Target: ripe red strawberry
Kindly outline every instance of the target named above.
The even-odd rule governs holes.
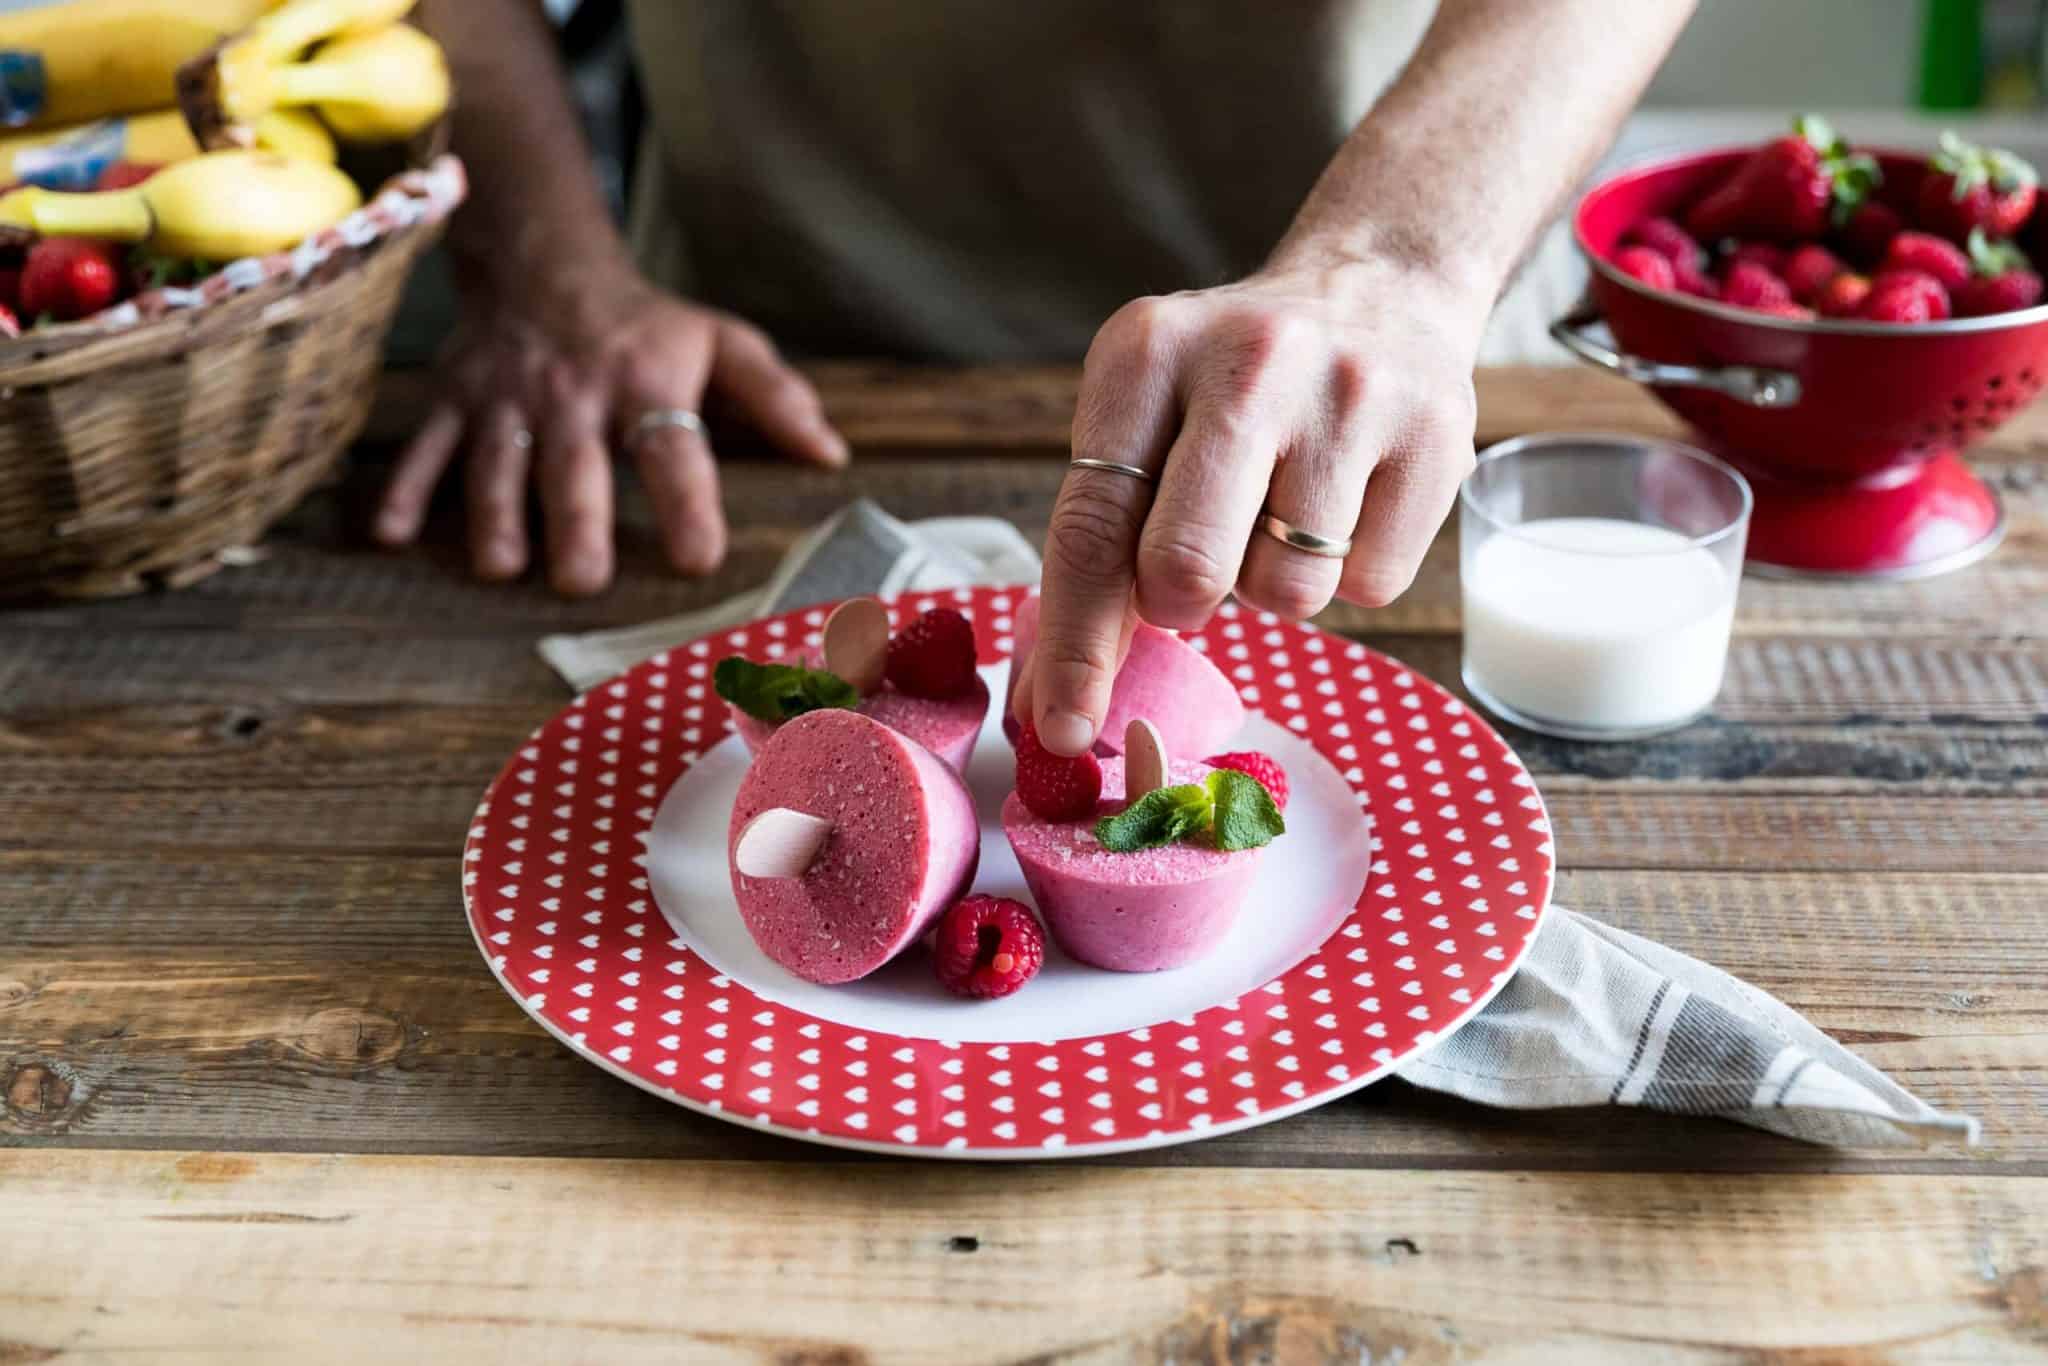
[[[1811,306],[1832,279],[1845,269],[1844,264],[1827,248],[1818,244],[1807,244],[1796,249],[1787,260],[1782,275],[1794,299]]]
[[[1721,301],[1739,307],[1759,309],[1792,302],[1790,291],[1783,280],[1762,265],[1752,262],[1737,262],[1724,275],[1719,296]]]
[[[1795,119],[1793,134],[1772,140],[1749,155],[1725,181],[1697,201],[1686,214],[1685,226],[1697,239],[1710,240],[1734,236],[1796,241],[1820,237],[1832,214],[1845,215],[1864,199],[1880,176],[1872,158],[1853,154],[1825,122],[1811,115]]]
[[[1840,237],[1845,254],[1854,263],[1867,269],[1876,267],[1883,258],[1892,241],[1904,228],[1904,222],[1898,213],[1886,204],[1873,201],[1864,203],[1855,209],[1841,229]]]
[[[1763,242],[1741,242],[1727,252],[1724,262],[1724,268],[1745,262],[1759,265],[1776,275],[1783,275],[1787,256],[1785,249],[1774,244]]]
[[[1871,291],[1872,283],[1869,277],[1846,271],[1832,278],[1823,288],[1815,305],[1820,315],[1836,318],[1845,318],[1858,316]]]
[[[1982,316],[2031,308],[2041,301],[2043,294],[2043,277],[2030,270],[2021,269],[1994,276],[1974,276],[1955,292],[1952,298],[1956,316]]]
[[[1685,294],[1710,299],[1716,296],[1718,287],[1714,279],[1702,266],[1691,261],[1673,262],[1674,285],[1678,291]]]
[[[1284,770],[1272,756],[1260,751],[1237,751],[1210,756],[1202,761],[1213,768],[1232,769],[1252,777],[1267,789],[1277,807],[1285,809],[1289,795],[1289,783]]]
[[[1930,160],[1920,186],[1917,208],[1920,227],[1958,244],[1966,242],[1971,232],[1979,229],[1992,238],[2010,238],[2023,227],[2034,209],[2039,179],[2032,165],[2006,150],[1983,148],[1969,143],[1952,132],[1943,133],[1939,150]]]
[[[71,321],[91,315],[112,304],[119,297],[121,277],[119,258],[107,243],[85,238],[53,237],[38,240],[29,249],[22,271],[20,290],[21,313],[34,318],[46,314],[59,321]]]
[[[1042,746],[1033,727],[1022,723],[1016,746],[1016,790],[1024,806],[1042,819],[1055,822],[1085,819],[1093,814],[1101,795],[1102,775],[1100,763],[1091,751],[1072,758],[1055,755]]]
[[[1637,245],[1622,247],[1613,258],[1615,266],[1623,272],[1651,288],[1668,291],[1676,288],[1675,268],[1668,258],[1649,247]]]
[[[1810,321],[1817,315],[1813,309],[1795,302],[1788,301],[1757,306],[1753,311],[1784,318]]]
[[[1941,238],[1926,233],[1907,231],[1894,237],[1879,267],[1879,273],[1912,272],[1931,276],[1947,290],[1956,288],[1968,278],[1972,269],[1970,259],[1959,247]]]
[[[939,699],[957,697],[973,686],[977,654],[972,625],[958,612],[944,607],[927,610],[888,641],[884,676],[898,691],[911,696]]]
[[[1896,323],[1915,323],[1941,320],[1950,316],[1951,304],[1947,291],[1938,279],[1921,272],[1901,270],[1884,272],[1875,277],[1859,316],[1867,320]]]
[[[1013,899],[974,894],[954,904],[940,917],[933,936],[934,968],[940,982],[949,992],[964,997],[991,999],[1011,995],[1036,975],[1045,958],[1044,932],[1028,907]]]
[[[0,303],[0,335],[9,338],[18,338],[21,334],[21,329],[16,314],[5,303]]]
[[[1953,292],[1954,309],[1957,316],[1981,316],[2030,308],[2041,300],[2044,284],[2022,251],[2009,242],[1990,242],[1981,229],[1970,233],[1969,246],[1973,275]]]
[[[108,191],[129,188],[144,182],[161,169],[160,164],[123,161],[117,161],[107,165],[95,181],[94,188],[99,191]]]
[[[1706,251],[1673,220],[1665,217],[1655,217],[1639,222],[1624,235],[1622,244],[1643,246],[1663,256],[1676,267],[1686,264],[1703,271],[1706,263]]]

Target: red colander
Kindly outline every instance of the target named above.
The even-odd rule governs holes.
[[[1704,443],[1744,472],[1756,492],[1747,561],[1764,572],[1859,577],[1914,577],[1959,568],[1990,552],[2003,532],[1997,496],[1961,461],[1960,454],[2032,400],[2048,381],[2048,304],[2015,313],[1922,324],[1783,319],[1649,288],[1613,267],[1608,260],[1625,231],[1646,216],[1676,215],[1752,150],[1745,147],[1686,154],[1640,164],[1606,179],[1583,198],[1574,217],[1575,239],[1593,269],[1587,300],[1551,328],[1553,336],[1583,360],[1642,383],[1698,430]],[[1885,199],[1911,204],[1925,156],[1884,151]],[[2030,254],[2037,263],[2048,257],[2048,210],[2031,225]],[[1603,322],[1614,343],[1605,345],[1593,331]]]

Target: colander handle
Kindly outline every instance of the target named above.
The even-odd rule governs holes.
[[[1603,323],[1597,308],[1588,301],[1550,325],[1550,336],[1583,361],[1642,384],[1711,389],[1758,408],[1781,408],[1795,406],[1802,396],[1798,376],[1784,371],[1743,366],[1703,367],[1656,362],[1613,349],[1589,337],[1588,330]]]

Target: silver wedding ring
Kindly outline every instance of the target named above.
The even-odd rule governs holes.
[[[1266,514],[1261,517],[1258,524],[1260,529],[1284,544],[1308,554],[1326,558],[1341,559],[1347,557],[1353,546],[1352,540],[1329,538],[1296,526],[1274,515]]]
[[[529,450],[533,447],[535,438],[530,429],[519,427],[512,431],[509,439],[514,448],[523,451]]]
[[[633,423],[628,435],[627,446],[634,446],[652,432],[668,429],[678,429],[690,432],[702,438],[708,437],[705,426],[697,412],[682,408],[653,409],[640,415]]]
[[[1070,460],[1070,467],[1100,470],[1125,475],[1149,483],[1154,481],[1155,477],[1152,472],[1134,465],[1108,460],[1076,457]]]

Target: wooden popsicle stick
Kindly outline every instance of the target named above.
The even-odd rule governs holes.
[[[1162,737],[1150,721],[1135,717],[1127,725],[1124,738],[1125,788],[1127,798],[1133,800],[1168,784],[1170,771],[1169,758]]]
[[[791,878],[800,876],[808,869],[833,827],[831,822],[790,808],[773,807],[759,813],[744,827],[733,849],[733,866],[744,876],[762,878]]]
[[[825,668],[866,694],[878,689],[883,682],[890,631],[887,610],[877,598],[859,597],[842,602],[828,617],[823,630],[823,651]]]

